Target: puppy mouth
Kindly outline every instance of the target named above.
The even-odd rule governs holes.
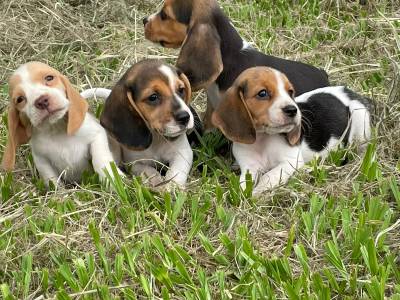
[[[60,114],[60,116],[58,116],[57,120],[63,117],[66,111],[66,107],[61,107],[63,108],[59,108],[51,110],[47,110],[47,114],[41,119],[40,124],[41,124],[48,120],[53,118],[54,117],[58,114]]]
[[[294,123],[287,123],[289,124],[277,125],[272,125],[274,126],[269,125],[265,125],[259,130],[258,131],[262,133],[271,134],[287,133],[293,130],[295,126],[298,126]]]
[[[165,129],[162,135],[166,137],[172,138],[177,137],[184,134],[188,131],[188,128],[186,127],[182,127],[178,130],[171,130]]]

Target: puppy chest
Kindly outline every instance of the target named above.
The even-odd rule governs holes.
[[[39,155],[45,158],[60,172],[65,170],[74,172],[80,172],[88,168],[90,164],[90,156],[89,145],[77,137],[67,137],[51,136],[46,138],[40,137],[32,141],[32,145],[33,155]]]

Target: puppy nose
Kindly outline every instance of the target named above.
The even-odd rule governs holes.
[[[34,104],[37,109],[44,110],[48,108],[49,106],[49,97],[47,96],[41,96],[36,100]]]
[[[143,18],[142,22],[143,20],[143,23],[144,26],[149,22],[148,17],[144,17],[146,18]]]
[[[298,110],[296,106],[292,105],[289,105],[281,109],[283,110],[283,111],[287,116],[292,118],[296,116],[297,112],[297,110]]]
[[[180,111],[175,115],[175,119],[179,124],[183,125],[187,125],[190,119],[190,116],[188,112],[184,111]]]

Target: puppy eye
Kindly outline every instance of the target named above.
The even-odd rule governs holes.
[[[181,97],[185,95],[185,88],[184,87],[180,87],[178,90],[178,93]]]
[[[271,95],[270,94],[267,90],[263,89],[265,90],[261,90],[257,95],[258,98],[263,100],[270,99]]]
[[[152,94],[150,97],[149,95],[148,101],[152,104],[154,104],[160,100],[160,98],[158,94],[156,93]]]
[[[19,96],[16,100],[17,103],[19,104],[23,102],[24,100],[25,102],[25,97],[21,96]]]
[[[49,75],[45,77],[45,81],[49,82],[53,80],[54,80],[54,76],[53,75]]]
[[[288,92],[291,98],[295,97],[294,96],[294,90],[293,89],[289,89]]]
[[[162,10],[161,12],[160,10],[160,16],[161,20],[165,20],[168,19],[168,15]]]

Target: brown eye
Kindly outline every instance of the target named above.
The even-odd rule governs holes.
[[[50,81],[54,80],[54,76],[53,75],[49,75],[44,78],[46,82],[52,82]]]
[[[148,97],[148,101],[149,103],[154,105],[158,103],[159,103],[160,99],[159,95],[156,93],[153,94]]]
[[[288,92],[291,98],[294,98],[294,90],[293,89],[289,89]]]
[[[257,95],[257,98],[261,100],[267,100],[271,98],[271,96],[269,92],[265,89],[261,90]]]
[[[19,104],[23,102],[24,100],[25,102],[25,97],[21,96],[19,96],[16,100],[17,103]]]
[[[168,19],[168,15],[162,10],[161,12],[160,10],[160,17],[162,21],[163,19],[163,21],[167,19]]]
[[[180,87],[178,90],[178,95],[182,97],[185,95],[185,88],[184,87]]]

